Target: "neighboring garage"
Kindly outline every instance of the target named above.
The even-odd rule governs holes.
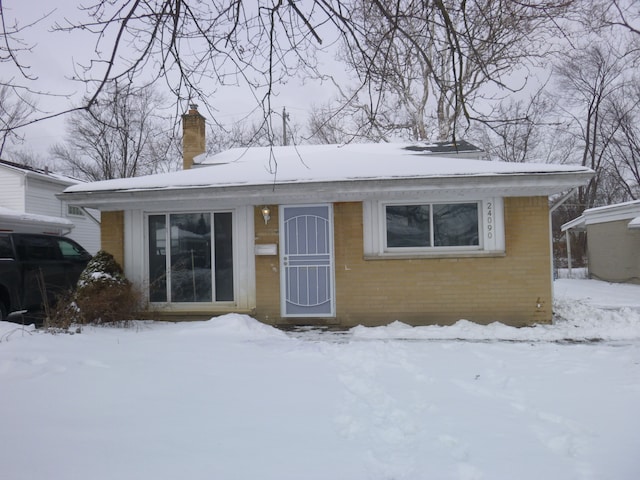
[[[566,233],[569,261],[571,266],[571,255],[569,238],[572,231],[586,231],[587,242],[588,273],[591,278],[612,282],[623,282],[640,284],[640,200],[628,202],[585,210],[581,216],[563,225],[562,230]]]

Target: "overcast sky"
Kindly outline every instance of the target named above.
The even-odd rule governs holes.
[[[19,0],[2,0],[3,11],[8,29],[16,20],[20,26],[26,26],[47,15],[43,20],[26,29],[22,35],[22,40],[33,47],[30,52],[21,52],[20,61],[29,67],[30,76],[38,77],[36,81],[25,82],[33,89],[55,95],[38,97],[38,106],[42,111],[41,115],[57,113],[79,104],[86,91],[85,85],[72,79],[78,63],[85,63],[95,55],[95,36],[76,31],[69,33],[52,31],[52,27],[56,22],[63,23],[65,19],[78,19],[81,15],[76,7],[81,1]],[[308,82],[304,84],[298,79],[293,79],[285,85],[278,86],[271,105],[275,112],[281,112],[284,106],[289,111],[291,123],[304,124],[312,104],[319,105],[329,100],[333,94],[331,87]],[[255,102],[247,88],[230,86],[221,88],[216,85],[210,85],[211,90],[217,89],[212,103],[218,111],[217,116],[220,121],[230,123],[243,117],[255,108]],[[31,149],[46,158],[50,145],[64,140],[64,116],[40,122],[22,130],[27,140],[20,148]],[[3,64],[0,76],[4,79],[21,79],[19,72],[9,64]]]

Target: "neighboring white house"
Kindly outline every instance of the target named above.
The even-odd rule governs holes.
[[[86,212],[77,206],[70,205],[55,196],[70,186],[81,182],[76,179],[41,169],[29,167],[0,159],[0,230],[31,232],[41,231],[66,235],[79,243],[91,253],[98,252],[100,245],[99,211]]]

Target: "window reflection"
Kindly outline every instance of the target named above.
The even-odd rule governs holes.
[[[458,204],[433,204],[434,246],[475,246],[479,245],[478,227],[478,205],[475,203],[462,203]]]
[[[211,251],[211,225],[210,214],[197,213],[193,214],[170,214],[171,272],[171,302],[210,302],[212,298]]]
[[[452,204],[396,205],[389,205],[385,206],[386,220],[386,244],[387,248],[429,247],[479,246],[479,228],[478,203],[454,203]]]
[[[199,212],[161,215],[150,215],[148,219],[149,243],[148,247],[149,263],[149,294],[151,302],[167,302],[170,297],[170,302],[196,302],[233,301],[233,257],[232,214],[228,212],[219,213]]]
[[[423,247],[430,246],[430,205],[410,205],[408,206],[386,206],[386,213],[387,235],[387,247]]]

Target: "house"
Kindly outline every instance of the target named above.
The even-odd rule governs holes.
[[[61,197],[66,201],[102,211],[102,245],[122,263],[128,277],[142,287],[155,310],[179,319],[241,311],[269,324],[378,325],[397,320],[416,325],[452,323],[462,318],[483,323],[500,321],[517,326],[552,321],[552,284],[548,196],[585,184],[594,172],[581,166],[493,162],[473,158],[473,152],[430,152],[430,145],[370,144],[300,146],[233,149],[213,156],[204,155],[205,120],[194,107],[183,117],[184,171],[70,186]]]
[[[571,263],[570,236],[572,231],[585,231],[587,236],[587,257],[588,273],[591,278],[612,282],[626,282],[640,284],[640,199],[634,201],[588,209],[579,217],[562,225],[561,230],[566,232],[567,248],[570,269]]]
[[[81,181],[47,170],[35,168],[0,159],[0,230],[27,233],[49,233],[66,235],[79,243],[92,254],[100,249],[100,233],[99,220],[94,217],[100,212],[88,212],[79,207],[65,203],[55,196],[66,188]]]

